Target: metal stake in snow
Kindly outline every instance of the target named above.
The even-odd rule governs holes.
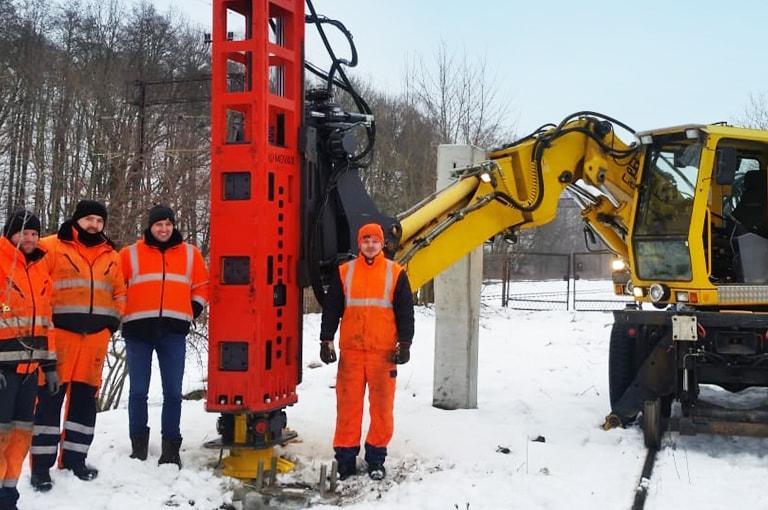
[[[444,409],[468,409],[477,407],[477,378],[480,296],[482,281],[482,247],[479,247],[449,268],[434,279],[436,316],[433,397],[433,406]],[[451,182],[451,173],[457,169],[477,164],[487,159],[485,152],[476,147],[465,145],[440,145],[438,149],[437,166],[437,188],[441,189]]]

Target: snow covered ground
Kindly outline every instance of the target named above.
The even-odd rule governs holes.
[[[387,481],[379,483],[360,477],[339,484],[340,502],[347,508],[491,509],[528,508],[608,509],[629,508],[645,454],[639,428],[605,432],[599,427],[609,409],[607,381],[608,338],[613,316],[597,312],[529,312],[501,309],[497,300],[490,300],[482,309],[478,409],[447,411],[431,407],[434,340],[434,312],[424,307],[416,310],[416,335],[410,363],[399,368],[395,436],[390,446]],[[83,483],[66,472],[54,471],[55,488],[48,494],[33,494],[25,471],[20,484],[22,509],[132,509],[179,508],[214,509],[231,502],[237,483],[213,472],[219,452],[202,449],[201,444],[215,437],[215,415],[205,413],[201,401],[184,402],[182,422],[184,469],[156,465],[160,434],[152,435],[149,462],[131,460],[125,408],[100,414],[90,461],[101,470],[98,480]],[[681,437],[674,433],[666,438],[651,482],[647,509],[700,508],[768,508],[768,491],[764,490],[768,448],[765,440],[703,437]],[[319,363],[318,349],[319,315],[305,316],[304,376],[298,404],[288,409],[289,426],[299,432],[300,440],[282,449],[282,453],[298,462],[296,472],[280,476],[281,483],[316,483],[321,464],[329,464],[332,458],[331,441],[335,417],[334,381],[336,365],[308,368]],[[190,353],[184,392],[202,387],[203,372],[195,356]],[[154,381],[150,418],[153,431],[159,432],[159,381]],[[317,496],[312,502],[314,508],[334,508],[337,501],[324,502]]]

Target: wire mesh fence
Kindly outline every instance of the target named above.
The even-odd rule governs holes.
[[[556,310],[607,311],[624,308],[632,300],[630,296],[618,296],[614,294],[611,279],[611,263],[615,256],[608,252],[583,252],[566,254],[537,252],[516,252],[509,254],[486,254],[484,260],[484,281],[482,300],[488,303],[496,301],[504,307],[521,310]]]
[[[611,264],[615,257],[609,252],[576,252],[571,254],[573,285],[573,295],[574,309],[582,311],[606,311],[624,309],[628,303],[635,302],[630,295],[616,295],[613,290],[613,284],[611,280]]]

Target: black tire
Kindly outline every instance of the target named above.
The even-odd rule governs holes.
[[[642,427],[644,439],[644,443],[647,448],[659,449],[661,445],[662,431],[662,407],[660,399],[645,400],[643,407],[642,420]]]
[[[613,407],[621,398],[634,379],[636,374],[635,359],[635,339],[626,336],[626,324],[614,323],[611,333],[609,348],[609,395],[611,407]]]

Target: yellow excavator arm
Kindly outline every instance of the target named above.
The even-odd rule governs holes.
[[[564,191],[568,191],[581,207],[581,214],[587,226],[617,255],[626,258],[628,249],[626,238],[635,196],[641,153],[634,144],[627,145],[615,133],[616,126],[632,131],[617,121],[592,112],[581,112],[567,118],[557,126],[549,125],[510,145],[491,151],[488,160],[479,165],[458,171],[456,181],[398,216],[402,231],[395,259],[407,267],[412,286],[415,290],[493,236],[505,232],[509,233],[546,224],[555,218],[558,201]]]

